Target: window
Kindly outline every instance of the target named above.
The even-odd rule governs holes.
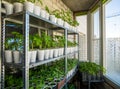
[[[95,63],[100,64],[100,28],[99,25],[100,27],[99,20],[99,9],[97,9],[93,14],[93,60]]]
[[[106,72],[107,77],[111,78],[110,79],[118,84],[120,84],[120,8],[119,10],[120,6],[119,7],[120,0],[113,0],[105,6],[105,12],[106,20],[105,18],[106,24],[106,43],[105,41],[106,45],[106,62],[107,74]]]
[[[80,25],[78,27],[79,32],[81,33],[80,36],[80,60],[82,61],[86,61],[87,59],[87,31],[86,33],[87,29],[87,16],[85,15],[81,15],[83,16],[77,16],[76,19],[79,23]]]

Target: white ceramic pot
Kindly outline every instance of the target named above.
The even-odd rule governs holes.
[[[13,51],[13,59],[14,63],[21,63],[21,57],[20,59],[21,55],[20,51]]]
[[[5,59],[6,63],[12,63],[12,51],[10,50],[5,50]]]
[[[53,57],[53,49],[50,49],[49,52],[49,58],[52,59]]]
[[[42,18],[46,18],[46,11],[42,9],[41,10],[40,15]]]
[[[57,19],[55,16],[56,15],[50,15],[50,21],[54,23],[56,23]]]
[[[36,59],[37,51],[29,51],[31,52],[30,59],[30,63],[35,63],[36,61]]]
[[[45,60],[49,59],[49,49],[44,50],[45,53],[44,58]]]
[[[33,13],[34,8],[34,4],[31,2],[26,1],[25,3],[24,1],[24,9],[32,13]]]
[[[14,9],[15,13],[23,11],[23,4],[18,2],[16,2],[12,5],[14,5]]]
[[[33,13],[39,16],[40,14],[40,9],[42,9],[38,6],[36,5],[35,4]]]
[[[45,56],[44,51],[45,50],[38,50],[38,59],[39,61],[43,61],[44,59],[44,54]]]
[[[55,57],[53,58],[58,57],[58,51],[59,53],[58,49],[54,49],[53,52],[53,57]]]
[[[4,3],[6,11],[7,16],[8,15],[13,14],[13,5],[7,2],[5,3]]]

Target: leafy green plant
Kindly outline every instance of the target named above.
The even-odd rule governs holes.
[[[42,48],[42,38],[38,35],[40,34],[36,34],[28,36],[30,37],[29,42],[30,46],[30,50],[31,48],[32,50],[36,48]]]
[[[51,12],[47,5],[46,4],[45,9],[46,11],[51,14]]]
[[[65,38],[66,37],[57,35],[53,38],[55,38],[56,44],[58,47],[64,47],[65,42]]]
[[[93,75],[98,74],[96,73],[101,72],[105,73],[105,68],[100,65],[97,64],[92,62],[81,62],[80,65],[79,70],[82,72],[89,73],[87,74]]]
[[[12,45],[14,48],[14,50],[22,50],[23,41],[23,37],[22,34],[21,34],[18,32],[14,32],[10,33],[13,35],[13,40]]]
[[[27,0],[16,0],[14,1],[22,3],[26,1]]]
[[[58,18],[62,18],[62,14],[59,10],[55,9],[57,10],[52,11],[52,14],[56,16]]]
[[[40,2],[41,5],[43,5],[42,0],[26,0],[32,2],[32,3],[36,3]]]
[[[41,35],[43,44],[43,48],[50,48],[52,44],[52,40],[51,36],[50,36],[45,33],[44,33]]]
[[[12,50],[13,48],[12,44],[13,38],[9,37],[5,39],[5,49],[8,50]]]

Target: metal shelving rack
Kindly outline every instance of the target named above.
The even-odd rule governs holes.
[[[4,53],[5,47],[4,48],[5,38],[5,33],[6,25],[6,21],[18,23],[23,25],[23,29],[24,43],[23,58],[22,65],[20,64],[7,64],[9,67],[9,65],[13,65],[14,67],[14,65],[19,66],[22,68],[23,72],[23,85],[24,83],[23,89],[29,89],[29,69],[37,66],[51,62],[56,60],[60,58],[65,58],[65,74],[67,74],[67,56],[73,54],[78,53],[78,60],[79,58],[79,50],[78,51],[73,53],[67,54],[67,41],[68,37],[67,39],[68,34],[76,34],[78,37],[78,43],[79,43],[79,33],[72,31],[57,24],[45,19],[46,18],[43,18],[27,11],[22,11],[24,12],[17,13],[4,17],[3,21],[2,22],[1,39],[2,37],[1,42],[1,51],[2,57],[0,58],[2,58],[1,62],[2,60],[1,68],[2,72],[1,70],[1,88],[4,89],[4,85],[5,71],[5,67],[6,63],[5,65]],[[32,64],[29,65],[28,59],[29,43],[29,31],[30,27],[46,29],[46,28],[50,29],[54,29],[59,32],[64,33],[65,39],[66,40],[65,43],[64,51],[64,55],[59,57],[48,60],[47,60],[40,62],[39,62]],[[36,26],[35,22],[39,23]],[[78,48],[79,48],[79,44],[78,44]],[[66,84],[68,81],[67,79]],[[58,30],[59,29],[61,30]]]

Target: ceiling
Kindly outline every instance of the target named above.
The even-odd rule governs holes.
[[[72,11],[76,13],[79,12],[84,11],[88,11],[89,9],[90,8],[97,2],[101,0],[62,0],[64,4],[66,4]]]

